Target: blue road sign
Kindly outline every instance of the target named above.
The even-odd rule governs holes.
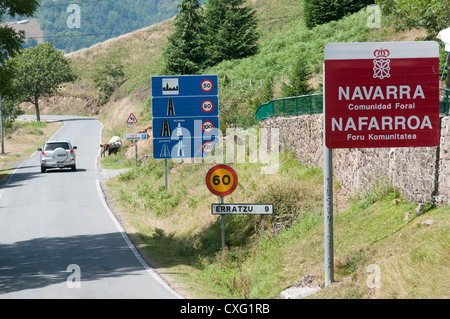
[[[153,118],[153,138],[163,138],[178,137],[182,136],[186,138],[191,137],[204,137],[209,136],[209,137],[218,135],[218,131],[219,121],[218,117],[194,118],[171,118],[168,117],[164,118]]]
[[[210,155],[213,151],[218,142],[218,139],[192,138],[173,138],[163,139],[158,138],[153,140],[153,155],[154,159],[194,158],[205,157]]]
[[[212,116],[218,116],[219,112],[218,103],[218,96],[197,96],[193,97],[160,97],[152,99],[152,114],[153,118],[162,117],[170,117],[174,116],[179,117]]]
[[[218,95],[218,75],[187,75],[185,76],[179,75],[177,76],[156,76],[152,77],[152,97],[184,96],[214,96]]]
[[[218,75],[190,75],[188,76],[158,76],[152,77],[152,105],[153,127],[153,153],[155,159],[204,157],[210,154],[218,141],[219,124],[218,97]]]

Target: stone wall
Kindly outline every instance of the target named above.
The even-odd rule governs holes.
[[[441,138],[439,147],[411,148],[376,148],[354,149],[333,149],[333,174],[345,190],[351,193],[365,193],[374,183],[384,180],[390,181],[397,187],[404,197],[413,202],[433,202],[441,204],[449,204],[450,193],[450,117],[441,117]],[[316,166],[323,167],[323,114],[318,115],[306,115],[287,117],[276,117],[266,119],[260,123],[262,128],[279,128],[281,149],[288,149],[293,151],[301,163],[308,166]]]

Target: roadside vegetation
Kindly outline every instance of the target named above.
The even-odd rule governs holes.
[[[16,120],[5,130],[4,137],[5,154],[0,156],[0,182],[3,182],[15,168],[18,163],[28,157],[49,138],[62,126],[62,122],[56,122],[40,121],[40,122],[25,120]],[[39,163],[36,161],[36,169],[38,170]]]
[[[167,192],[164,185],[164,166],[162,161],[151,160],[104,184],[116,210],[133,241],[154,267],[173,284],[188,296],[198,298],[277,298],[281,291],[294,284],[308,274],[314,275],[320,285],[323,281],[323,176],[320,168],[301,166],[293,154],[283,152],[281,156],[279,173],[272,175],[260,175],[260,164],[233,164],[240,181],[233,194],[225,198],[225,203],[273,203],[275,214],[265,220],[265,234],[261,237],[259,216],[226,216],[226,250],[221,252],[220,217],[211,216],[210,204],[219,202],[219,198],[211,194],[205,186],[204,177],[210,166],[202,164],[171,164]],[[345,200],[337,182],[335,186],[336,202],[345,203],[336,209],[334,222],[335,236],[335,284],[317,293],[311,298],[448,298],[448,283],[443,279],[450,275],[447,263],[449,256],[448,219],[449,207],[433,208],[417,218],[414,213],[416,204],[406,202],[390,184],[381,183],[367,193]],[[369,264],[378,269],[382,284],[376,289],[370,284],[373,276]],[[422,222],[433,219],[431,226]],[[408,212],[409,219],[403,220]]]

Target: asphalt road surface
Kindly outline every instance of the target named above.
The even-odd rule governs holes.
[[[58,170],[49,170],[44,174],[40,172],[39,156],[37,152],[21,163],[4,183],[0,184],[0,298],[142,298],[181,298],[154,270],[147,265],[130,241],[106,204],[99,182],[101,175],[96,163],[101,141],[102,124],[96,120],[77,117],[42,117],[42,119],[64,119],[64,126],[51,138],[56,139],[69,139],[77,148],[77,171],[73,173],[70,169]]]

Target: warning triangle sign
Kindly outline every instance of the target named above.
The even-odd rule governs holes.
[[[128,118],[126,122],[126,123],[130,124],[131,123],[136,123],[138,122],[136,117],[135,117],[133,113],[131,113]]]

